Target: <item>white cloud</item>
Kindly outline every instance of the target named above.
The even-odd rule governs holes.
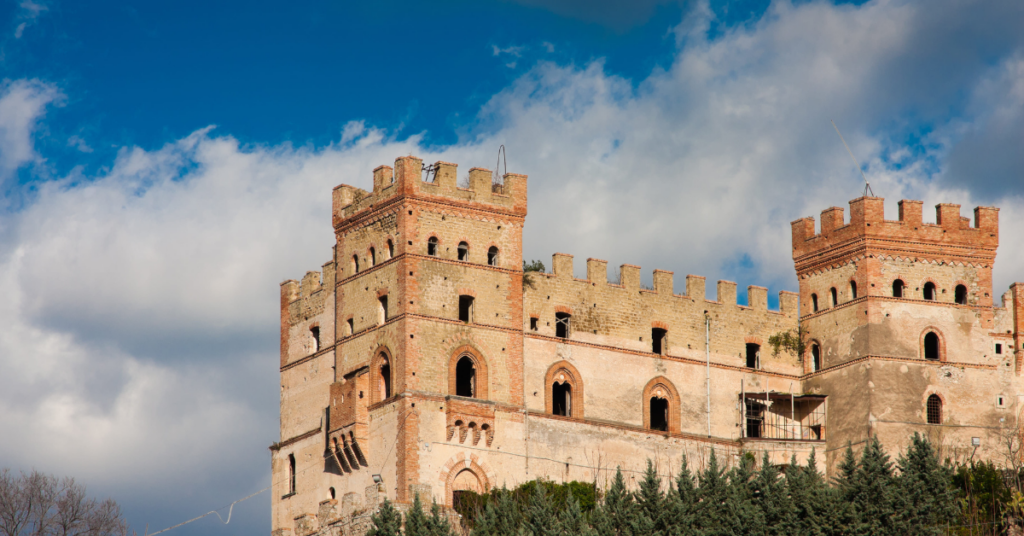
[[[580,273],[587,256],[628,263],[676,271],[678,289],[686,272],[741,281],[793,289],[788,222],[859,196],[863,185],[828,121],[835,118],[891,213],[901,195],[970,205],[980,196],[972,182],[947,179],[947,157],[970,132],[1002,132],[1003,117],[1021,117],[1023,74],[1014,42],[997,61],[969,57],[1015,27],[997,5],[873,3],[858,7],[776,3],[762,20],[709,41],[696,28],[708,27],[707,11],[698,11],[675,31],[684,45],[670,67],[636,83],[606,73],[600,61],[581,66],[540,63],[491,100],[459,144],[426,150],[417,136],[401,141],[358,120],[345,125],[337,143],[326,147],[242,146],[230,136],[206,128],[152,151],[126,146],[99,175],[38,183],[29,206],[0,215],[0,324],[0,427],[11,440],[0,442],[0,457],[17,465],[88,477],[121,500],[127,494],[149,504],[176,499],[161,516],[197,513],[250,492],[267,473],[266,445],[276,438],[277,284],[330,260],[330,188],[343,182],[369,188],[372,168],[405,154],[456,162],[463,168],[492,165],[500,143],[508,148],[509,171],[530,174],[530,208],[524,244],[526,257],[547,259],[554,250],[574,253]],[[37,82],[8,82],[0,99],[0,172],[7,174],[38,159],[31,135],[47,104],[61,97],[57,88]],[[1013,191],[993,189],[987,195],[1001,206],[1003,237],[1024,232],[1024,205]],[[1024,249],[1005,238],[997,267],[997,293],[1024,274]],[[948,60],[947,35],[956,35],[960,56]],[[947,112],[969,94],[960,114]]]
[[[20,39],[23,35],[26,28],[34,23],[43,12],[49,9],[46,5],[28,0],[23,0],[19,5],[20,9],[17,16],[17,20],[23,21],[17,24],[14,34],[14,39]]]

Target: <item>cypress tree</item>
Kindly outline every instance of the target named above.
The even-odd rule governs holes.
[[[569,536],[596,536],[595,532],[588,523],[583,513],[579,502],[574,495],[570,494],[567,499],[566,507],[562,512],[559,519],[559,527],[560,533]]]
[[[425,525],[426,531],[424,536],[454,536],[451,526],[446,516],[442,514],[441,507],[435,502],[432,503],[430,517],[425,519]],[[406,520],[407,528],[406,536],[413,536],[408,533],[408,519]],[[414,502],[419,502],[418,494]]]
[[[724,475],[724,470],[719,467],[715,451],[712,449],[707,468],[699,474],[699,488],[696,495],[701,506],[697,508],[696,523],[704,536],[730,536],[734,534],[733,528],[738,526],[735,513],[732,507],[729,485]]]
[[[629,523],[635,506],[632,501],[632,495],[626,490],[623,477],[621,472],[621,468],[617,468],[616,474],[611,487],[606,494],[604,502],[596,509],[592,518],[594,528],[600,536],[633,536]]]
[[[413,504],[409,511],[405,514],[405,521],[404,532],[405,536],[430,536],[427,524],[427,518],[423,509],[419,494],[415,494]]]
[[[393,507],[389,501],[385,498],[378,511],[371,516],[371,521],[372,525],[370,529],[367,533],[367,536],[401,536],[402,532],[401,528],[402,522],[402,515]]]
[[[955,493],[951,485],[953,471],[940,464],[929,441],[915,432],[906,453],[898,458],[897,464],[900,474],[896,481],[898,504],[898,529],[902,534],[915,535],[941,534],[944,530],[941,526],[954,520],[958,512]]]
[[[695,525],[695,515],[698,506],[697,490],[693,476],[688,467],[688,460],[684,453],[682,459],[681,470],[675,481],[675,486],[666,494],[665,509],[668,520],[667,531],[670,536],[698,536],[698,531]]]
[[[839,512],[834,508],[840,505],[833,498],[835,494],[833,489],[828,486],[817,468],[816,453],[813,448],[805,466],[798,466],[794,456],[791,462],[792,470],[787,472],[786,482],[793,508],[793,533],[811,536],[825,536],[836,534]]]
[[[763,491],[757,488],[757,482],[754,477],[754,456],[750,453],[744,453],[740,458],[740,464],[732,469],[729,473],[728,484],[728,508],[734,515],[723,519],[723,528],[727,528],[730,534],[740,534],[761,535],[765,534],[766,529],[764,517],[755,499],[763,495]]]
[[[666,536],[664,497],[661,491],[661,481],[654,468],[652,461],[648,459],[644,477],[640,484],[639,490],[635,493],[636,505],[636,512],[631,524],[632,533],[639,535]]]
[[[838,473],[834,481],[838,510],[834,513],[835,526],[847,528],[847,533],[859,524],[860,510],[854,503],[856,499],[856,486],[855,479],[857,471],[857,462],[852,449],[852,445],[848,443],[843,460],[837,468]]]
[[[558,519],[555,514],[551,499],[546,492],[540,481],[534,483],[534,492],[530,497],[525,517],[525,527],[535,536],[556,536],[558,533]]]
[[[894,524],[896,513],[896,492],[893,474],[893,465],[876,437],[872,437],[864,448],[861,458],[852,480],[851,507],[857,511],[857,523],[853,526],[855,534],[874,535],[897,534]]]
[[[785,482],[781,477],[778,469],[770,463],[768,452],[764,451],[762,458],[761,466],[755,478],[756,487],[761,493],[754,497],[755,504],[759,506],[762,515],[765,528],[765,534],[782,536],[793,534],[794,524],[794,516],[793,507]],[[799,466],[793,468],[799,470]]]

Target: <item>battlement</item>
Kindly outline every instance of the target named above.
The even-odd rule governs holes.
[[[492,182],[492,170],[474,167],[468,171],[469,188],[462,188],[457,185],[457,164],[439,161],[426,167],[421,159],[413,156],[396,158],[394,167],[382,165],[373,170],[373,191],[369,192],[343,183],[333,190],[333,224],[337,227],[357,214],[398,197],[410,197],[449,203],[456,202],[525,217],[527,209],[527,175],[505,173],[500,184]]]
[[[974,226],[969,218],[961,217],[959,204],[936,204],[936,224],[923,223],[922,201],[904,200],[899,201],[899,220],[884,219],[883,197],[862,197],[850,201],[850,222],[845,223],[843,207],[831,207],[822,211],[820,233],[815,233],[814,217],[805,217],[792,222],[792,237],[793,257],[797,262],[799,271],[801,262],[811,256],[859,242],[872,241],[874,245],[882,246],[886,242],[904,242],[895,249],[906,249],[910,241],[916,251],[941,255],[993,258],[998,244],[998,208],[978,206],[974,210]]]

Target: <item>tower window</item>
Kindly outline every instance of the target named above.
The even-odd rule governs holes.
[[[935,394],[933,394],[928,397],[926,406],[927,418],[927,424],[942,424],[942,399]]]
[[[488,249],[487,260],[487,264],[493,266],[497,266],[498,262],[498,255],[499,251],[497,247],[492,246]]]
[[[381,401],[391,397],[392,393],[392,381],[390,365],[387,356],[382,354],[379,367],[378,388],[378,392],[380,393]]]
[[[346,335],[350,336],[354,334],[354,320],[351,318],[349,318],[346,323],[347,325],[347,331]]]
[[[662,354],[666,351],[665,344],[665,339],[667,334],[667,330],[659,328],[652,328],[652,352],[656,354]]]
[[[892,285],[892,289],[893,297],[901,298],[903,297],[904,283],[901,279],[896,279]]]
[[[371,267],[376,265],[377,261],[375,248],[371,247],[369,250],[370,264]]]
[[[812,304],[812,311],[816,313],[819,309],[818,304],[818,298],[816,294],[812,294],[811,296]]]
[[[459,320],[466,323],[472,323],[473,321],[474,297],[466,295],[459,295]]]
[[[288,494],[292,495],[296,493],[296,464],[294,454],[289,454],[288,458],[289,466],[289,487]]]
[[[571,410],[571,386],[567,381],[560,384],[556,382],[552,386],[552,411],[554,415],[570,417],[572,415]]]
[[[386,294],[378,299],[379,303],[379,307],[380,323],[382,324],[388,321],[389,316],[388,313],[388,299]]]
[[[746,364],[747,368],[752,368],[759,369],[760,367],[759,359],[760,355],[760,345],[753,343],[746,343]]]
[[[352,257],[352,269],[354,274],[359,272],[359,262],[358,255],[354,254]]]
[[[668,418],[669,404],[667,399],[655,397],[652,397],[649,402],[650,406],[650,430],[668,431]]]
[[[476,378],[476,372],[474,364],[470,357],[464,356],[457,362],[456,369],[456,395],[466,397],[474,397],[476,390],[475,382]]]
[[[821,357],[820,346],[817,344],[811,344],[812,364],[812,372],[815,372],[821,369]]]
[[[538,325],[539,319],[535,317],[531,317],[530,320],[530,330],[533,331],[538,331]]]
[[[857,299],[857,285],[855,281],[850,281],[850,288],[851,300],[853,300]]]
[[[830,288],[831,305],[829,306],[834,307],[838,305],[838,296],[837,291],[835,287]]]
[[[995,353],[998,354],[1002,354],[1002,344],[1000,343],[996,343],[995,346]]]
[[[938,335],[933,332],[928,332],[924,338],[924,357],[928,360],[940,360],[940,341]]]
[[[955,289],[955,303],[962,305],[967,305],[967,288],[963,285],[957,285]]]
[[[468,253],[469,249],[468,243],[463,241],[459,243],[457,248],[458,254],[458,260],[463,261],[468,261],[469,257]]]
[[[387,250],[387,259],[390,259],[394,257],[394,242],[390,239],[388,239],[386,244]]]
[[[321,349],[320,334],[320,329],[317,325],[310,328],[310,336],[311,334],[313,352],[316,353]]]
[[[556,322],[556,336],[560,338],[568,338],[570,331],[570,323],[571,315],[559,312],[555,314]]]
[[[923,288],[923,298],[926,300],[936,300],[936,288],[935,284],[931,282],[926,282]]]
[[[429,237],[427,245],[427,254],[430,256],[437,256],[438,252],[438,239],[435,237]]]

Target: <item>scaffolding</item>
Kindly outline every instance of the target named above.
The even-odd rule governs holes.
[[[791,393],[771,392],[767,393],[749,393],[745,392],[740,394],[742,399],[743,422],[742,433],[744,438],[753,438],[783,440],[821,441],[826,439],[826,397],[818,395],[795,395]]]

